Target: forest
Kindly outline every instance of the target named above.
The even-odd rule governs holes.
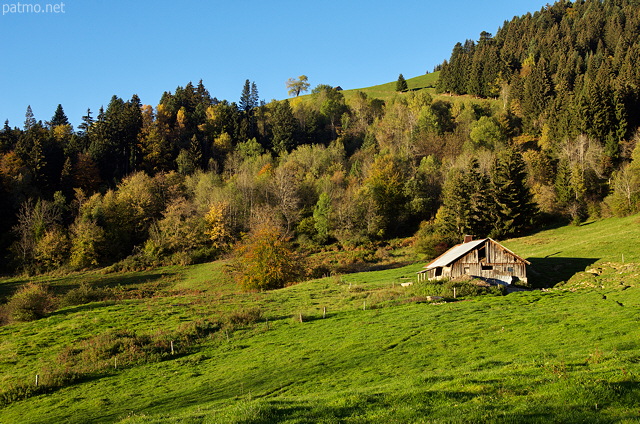
[[[591,0],[574,2],[562,1],[504,23],[495,36],[483,31],[479,40],[456,44],[449,59],[439,66],[438,92],[401,90],[391,99],[383,101],[361,92],[347,98],[340,88],[322,84],[307,95],[266,103],[260,100],[257,85],[247,80],[236,103],[212,97],[201,81],[163,93],[157,106],[143,105],[136,95],[127,100],[115,96],[95,115],[90,109],[74,129],[60,104],[49,121],[38,121],[29,107],[22,127],[11,127],[8,121],[0,132],[0,227],[4,272],[40,273],[55,270],[78,270],[114,264],[141,268],[163,264],[187,264],[213,259],[271,228],[276,240],[286,240],[293,250],[305,255],[325,249],[351,250],[413,235],[417,250],[431,258],[466,234],[499,238],[524,234],[557,219],[579,224],[590,217],[631,214],[640,210],[640,134],[640,6],[635,0]]]

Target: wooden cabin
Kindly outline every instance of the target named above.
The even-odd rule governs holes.
[[[519,281],[527,283],[526,266],[531,264],[495,241],[489,238],[473,240],[471,236],[465,236],[465,242],[455,246],[424,267],[426,268],[418,273],[418,281],[433,280],[438,280],[446,278],[454,278],[466,275],[493,283],[506,284],[511,284]]]

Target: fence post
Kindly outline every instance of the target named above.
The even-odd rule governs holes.
[[[323,307],[323,319],[327,318],[326,317],[326,307],[327,306]]]
[[[40,375],[36,374],[35,379],[35,385],[38,386],[39,384],[39,376]]]
[[[174,355],[174,341],[172,341],[174,340],[170,341],[170,345],[171,355]]]

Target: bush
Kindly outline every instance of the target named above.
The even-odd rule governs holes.
[[[236,325],[243,326],[251,324],[260,321],[262,318],[262,313],[260,308],[254,307],[256,308],[243,309],[235,311],[228,316],[228,322],[232,325]]]
[[[78,287],[71,290],[64,295],[61,300],[61,306],[71,306],[87,304],[88,303],[100,301],[108,299],[111,295],[110,290],[98,287],[94,287],[87,283],[83,283]]]
[[[43,317],[54,309],[54,300],[52,295],[46,286],[34,283],[29,283],[16,292],[9,300],[6,306],[7,315],[10,320],[20,322],[32,321]]]

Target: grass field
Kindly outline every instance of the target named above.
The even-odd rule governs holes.
[[[396,87],[396,81],[391,82],[379,85],[357,89],[349,90],[345,90],[342,92],[347,100],[354,96],[357,91],[365,92],[369,97],[382,99],[383,100],[388,100],[398,94],[395,89]],[[408,92],[426,89],[432,94],[435,94],[435,87],[439,77],[440,72],[433,72],[433,73],[422,75],[412,78],[407,79]]]
[[[131,292],[137,289],[145,296],[66,307],[39,321],[0,326],[0,391],[23,385],[33,385],[36,373],[42,380],[65,367],[86,368],[75,379],[50,391],[11,402],[0,409],[0,423],[116,422],[129,423],[209,423],[519,422],[639,422],[640,410],[640,340],[638,336],[640,293],[640,249],[635,248],[637,217],[601,220],[578,227],[563,227],[504,242],[509,248],[532,261],[555,258],[551,263],[540,261],[539,278],[551,278],[560,258],[581,260],[598,272],[580,272],[557,289],[468,298],[446,303],[427,303],[422,286],[399,287],[400,282],[411,281],[423,264],[318,279],[267,293],[240,293],[223,272],[224,262],[123,274],[82,274],[48,279],[60,293],[80,283],[120,285]],[[1,280],[0,290],[11,291],[20,280]],[[246,311],[260,311],[253,319],[234,319],[248,315]],[[169,354],[168,340],[175,341],[175,355]],[[624,251],[626,264],[613,266]],[[154,351],[143,351],[152,340]]]

